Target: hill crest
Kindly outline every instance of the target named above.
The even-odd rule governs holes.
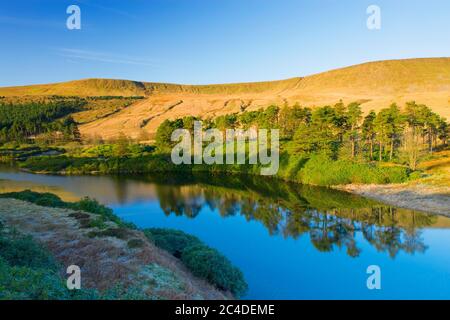
[[[450,58],[421,58],[419,59],[393,60],[370,62],[324,72],[308,76],[274,81],[202,85],[192,85],[107,79],[86,79],[50,84],[0,88],[0,96],[43,96],[47,95],[78,96],[145,96],[147,99],[141,100],[114,114],[108,114],[90,123],[81,126],[82,133],[89,135],[114,136],[121,132],[136,138],[143,130],[153,134],[162,121],[188,115],[210,117],[247,110],[253,110],[273,104],[281,105],[298,103],[310,107],[336,103],[341,100],[347,103],[355,101],[363,102],[363,111],[382,109],[395,102],[401,105],[412,100],[426,104],[436,112],[445,117],[450,118]]]

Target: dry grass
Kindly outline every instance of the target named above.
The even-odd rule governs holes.
[[[450,217],[450,150],[439,152],[434,154],[433,159],[425,161],[420,164],[419,169],[423,170],[426,177],[403,184],[381,185],[349,185],[342,188],[347,191],[385,202],[396,206],[432,213],[445,215]]]
[[[150,133],[154,133],[160,124],[166,119],[174,119],[189,115],[207,117],[213,117],[229,113],[241,112],[242,108],[251,111],[273,104],[281,105],[297,103],[311,107],[337,103],[341,98],[344,102],[361,101],[363,111],[378,110],[395,102],[401,105],[412,100],[427,104],[436,112],[445,117],[450,117],[450,59],[422,59],[376,62],[345,68],[303,78],[295,78],[283,81],[258,83],[200,86],[157,87],[147,99],[131,106],[109,117],[82,126],[81,130],[84,135],[102,134],[105,138],[112,137],[121,131],[135,139],[140,135],[142,121],[151,118],[143,128]],[[182,104],[171,107],[181,100]]]
[[[141,134],[143,121],[150,119],[143,129],[152,135],[162,121],[188,115],[211,117],[234,112],[241,112],[242,108],[253,110],[273,104],[298,103],[307,106],[316,106],[336,103],[341,99],[345,102],[361,101],[364,111],[381,109],[396,101],[400,105],[412,100],[426,104],[442,116],[450,118],[450,58],[421,59],[395,60],[368,63],[330,71],[302,78],[294,78],[280,81],[209,85],[186,85],[138,82],[123,80],[91,79],[44,85],[18,87],[0,88],[0,96],[48,95],[52,94],[85,96],[116,95],[128,96],[139,95],[147,96],[146,100],[137,102],[126,108],[120,108],[118,104],[97,112],[80,115],[90,120],[99,119],[81,126],[81,133],[87,136],[99,136],[110,138],[121,132],[136,139]],[[179,100],[184,102],[173,107]],[[111,113],[111,109],[120,111]]]
[[[381,185],[347,185],[341,189],[383,202],[391,205],[408,209],[430,213],[445,215],[450,217],[450,187],[437,187],[425,184],[417,183],[413,184],[403,184]]]
[[[446,187],[450,187],[450,149],[445,151],[434,153],[433,159],[423,162],[419,165],[419,169],[423,170],[428,176],[420,181],[422,183],[427,184],[432,186],[445,188]]]
[[[160,299],[226,299],[227,296],[204,281],[196,278],[174,257],[150,243],[142,232],[130,229],[121,239],[109,236],[101,237],[88,237],[89,232],[100,230],[89,228],[80,228],[80,221],[89,217],[94,220],[96,215],[71,210],[43,207],[13,199],[0,199],[0,217],[3,222],[22,233],[31,235],[34,239],[44,244],[54,255],[59,262],[66,267],[73,264],[80,266],[82,273],[82,283],[84,287],[102,290],[110,289],[120,282],[125,286],[139,286],[148,291],[150,296]],[[143,245],[137,248],[129,248],[128,243],[129,239],[138,239],[142,241]],[[108,222],[110,228],[118,228],[112,223]]]

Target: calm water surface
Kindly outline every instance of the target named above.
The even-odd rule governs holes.
[[[411,299],[450,298],[450,219],[391,207],[359,197],[336,191],[288,184],[266,179],[230,176],[120,176],[78,176],[74,177],[39,175],[24,173],[11,168],[0,167],[0,192],[29,189],[56,193],[69,202],[84,196],[90,196],[113,208],[117,215],[141,227],[164,227],[180,229],[197,236],[209,245],[218,249],[243,271],[249,285],[247,299]],[[369,265],[378,265],[381,269],[381,290],[368,290],[366,284],[367,277],[366,270]]]

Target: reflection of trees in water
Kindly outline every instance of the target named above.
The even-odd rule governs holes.
[[[355,234],[355,226],[353,221],[346,219],[344,219],[336,215],[323,214],[313,209],[305,210],[305,216],[310,218],[306,229],[310,236],[311,241],[315,248],[322,252],[329,252],[333,250],[334,246],[341,248],[343,247],[347,248],[347,253],[351,256],[358,256],[360,252],[356,245],[356,242],[354,238]]]
[[[434,216],[423,214],[418,214],[414,212],[408,212],[405,214],[397,213],[398,209],[390,207],[379,207],[377,208],[372,208],[372,214],[367,220],[362,223],[362,232],[366,240],[374,246],[379,252],[387,252],[391,257],[395,257],[399,251],[403,250],[408,253],[412,254],[416,252],[423,253],[427,248],[421,237],[421,232],[419,228],[431,225],[436,221]]]
[[[124,183],[124,179],[118,176],[116,176],[111,178],[111,182],[113,183],[114,187],[114,189],[116,192],[117,201],[122,204],[125,203],[126,203],[127,197],[127,190],[126,183]]]
[[[361,251],[357,246],[356,237],[357,232],[361,232],[364,238],[380,252],[386,252],[393,258],[402,250],[407,253],[423,253],[427,248],[422,239],[420,228],[432,225],[436,218],[430,215],[414,213],[406,211],[398,212],[395,208],[383,206],[365,209],[333,210],[335,212],[324,211],[320,212],[314,209],[308,209],[292,213],[287,216],[287,223],[283,233],[285,237],[289,236],[295,238],[303,234],[308,233],[314,246],[320,251],[328,252],[333,250],[334,246],[341,248],[345,247],[349,255],[354,257],[359,255]]]
[[[207,184],[183,185],[157,185],[157,192],[161,207],[166,214],[185,215],[189,217],[196,217],[204,206],[218,211],[222,217],[242,215],[249,221],[254,220],[261,222],[267,229],[270,235],[279,234],[296,239],[304,235],[309,235],[311,242],[316,249],[322,252],[330,252],[336,248],[345,248],[348,255],[354,257],[362,253],[357,244],[356,234],[360,234],[380,252],[386,252],[393,258],[401,251],[411,254],[424,252],[427,248],[422,239],[420,228],[432,225],[437,219],[433,216],[385,206],[375,202],[336,191],[284,184],[264,184],[264,190],[260,190],[254,181],[250,184],[243,184],[241,179],[238,188],[227,186],[227,180],[215,185],[213,180]],[[277,192],[273,196],[267,188],[274,188]]]
[[[158,196],[160,205],[165,214],[168,216],[171,214],[175,214],[177,216],[186,216],[190,218],[194,218],[198,215],[202,208],[204,204],[202,197],[191,190],[186,188],[184,195],[183,192],[183,187],[175,187],[157,185],[156,189]]]

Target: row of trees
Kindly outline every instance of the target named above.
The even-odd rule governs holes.
[[[381,110],[377,113],[371,110],[364,118],[359,103],[352,103],[346,106],[341,102],[332,107],[328,106],[316,109],[312,112],[304,109],[297,121],[293,121],[291,117],[280,117],[291,124],[288,128],[293,125],[297,126],[289,146],[291,152],[304,152],[308,153],[324,151],[335,158],[340,156],[354,158],[359,155],[369,160],[392,161],[402,153],[407,156],[407,160],[412,169],[416,168],[420,150],[427,150],[431,154],[439,144],[446,146],[449,133],[448,121],[432,111],[429,107],[411,102],[402,110],[395,104]],[[300,108],[295,107],[291,110],[286,110],[282,113],[299,113]],[[289,137],[289,131],[284,133]]]
[[[76,122],[68,115],[74,112],[80,111],[85,103],[83,100],[75,99],[77,100],[57,100],[49,102],[33,102],[21,104],[0,104],[0,142],[16,141],[19,142],[27,142],[39,135],[49,139],[80,140],[80,134]]]
[[[247,111],[237,114],[222,115],[214,119],[203,119],[203,128],[209,128],[213,127],[222,130],[237,128],[254,128],[279,129],[281,138],[285,141],[285,150],[292,154],[306,154],[323,152],[328,154],[335,159],[340,158],[354,158],[359,157],[367,160],[392,161],[399,157],[400,153],[406,156],[411,168],[415,169],[421,149],[432,153],[438,145],[446,145],[449,133],[448,122],[425,105],[409,102],[402,110],[395,104],[383,109],[378,112],[371,111],[364,116],[360,104],[355,102],[348,105],[340,102],[332,106],[326,106],[313,109],[296,105],[279,107],[273,106],[255,111]],[[172,145],[170,139],[172,131],[179,128],[192,129],[194,120],[201,120],[192,116],[174,120],[166,120],[159,126],[156,137],[157,144],[161,149]]]
[[[47,144],[51,144],[59,142],[69,142],[73,141],[81,143],[81,134],[79,130],[78,125],[72,117],[73,116],[69,116],[62,119],[49,123],[46,127],[46,131],[35,137],[32,140]]]

